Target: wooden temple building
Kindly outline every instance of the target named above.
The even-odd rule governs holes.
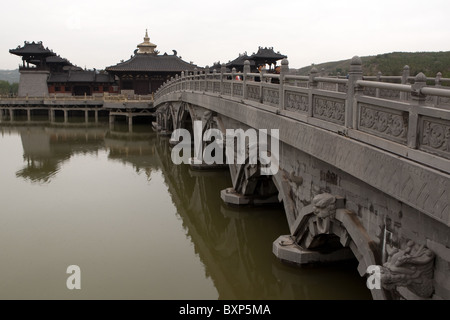
[[[121,62],[113,66],[110,66],[105,69],[109,74],[113,75],[118,82],[120,93],[125,94],[129,94],[146,95],[154,93],[165,81],[184,71],[194,71],[195,68],[200,69],[196,65],[183,61],[174,49],[172,55],[168,55],[167,53],[161,54],[156,50],[157,45],[150,42],[147,30],[144,38],[144,42],[140,43],[129,60]]]
[[[235,59],[227,63],[226,64],[226,69],[230,71],[234,68],[239,72],[243,72],[244,64],[245,60],[249,60],[250,64],[251,72],[257,72],[257,69],[255,65],[255,61],[254,61],[248,56],[246,52],[242,54],[241,54]]]
[[[267,65],[269,66],[269,72],[274,72],[277,68],[277,61],[278,61],[288,57],[287,56],[273,50],[273,47],[259,47],[258,52],[251,55],[249,60],[254,61],[255,65],[258,70],[263,67]]]
[[[278,61],[288,57],[284,55],[275,52],[272,47],[259,47],[257,52],[249,56],[246,52],[240,55],[235,59],[231,61],[226,64],[227,71],[231,71],[234,67],[238,72],[243,72],[244,64],[245,60],[249,60],[250,64],[250,69],[252,73],[257,72],[267,65],[269,66],[268,72],[277,72],[277,61]]]
[[[184,71],[192,72],[196,69],[199,71],[204,70],[194,64],[183,61],[177,54],[175,49],[171,55],[166,53],[160,54],[156,49],[158,45],[151,43],[146,29],[143,43],[139,44],[130,59],[108,67],[104,71],[86,70],[76,66],[66,59],[61,57],[49,49],[44,47],[42,42],[24,42],[24,45],[8,51],[22,58],[22,64],[19,68],[20,75],[19,90],[19,96],[41,97],[50,95],[63,96],[68,96],[123,94],[131,96],[138,95],[151,95],[167,80]],[[276,63],[287,56],[275,52],[272,47],[259,47],[258,52],[248,56],[246,52],[225,65],[228,72],[234,68],[242,73],[245,60],[250,60],[251,72],[258,72],[262,67],[269,66],[268,72],[276,72],[277,68]],[[215,69],[220,69],[222,65],[210,67],[211,72]]]
[[[23,46],[19,46],[15,49],[8,50],[12,54],[22,57],[22,64],[19,68],[20,76],[19,89],[18,96],[35,96],[42,97],[50,94],[61,95],[101,95],[105,93],[117,93],[118,88],[115,85],[113,77],[104,72],[99,72],[95,70],[85,70],[74,65],[66,59],[61,57],[49,49],[43,46],[42,42],[29,42],[25,41]]]

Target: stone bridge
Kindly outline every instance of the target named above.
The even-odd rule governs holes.
[[[324,263],[353,258],[359,261],[358,270],[361,276],[366,276],[374,299],[450,299],[450,91],[440,84],[450,79],[428,78],[421,73],[414,77],[409,76],[409,70],[406,66],[402,77],[393,77],[368,77],[364,77],[360,57],[353,57],[348,77],[325,77],[313,67],[309,76],[289,75],[288,60],[283,60],[280,74],[251,73],[247,61],[243,73],[226,73],[224,66],[219,72],[206,69],[204,73],[183,73],[164,84],[156,94],[154,104],[157,109],[155,126],[160,134],[171,134],[176,128],[196,133],[194,123],[200,120],[202,133],[214,128],[225,134],[228,129],[266,129],[270,136],[272,129],[279,129],[279,151],[276,174],[271,175],[261,174],[267,163],[260,159],[253,163],[249,155],[244,163],[228,165],[232,179],[230,187],[219,194],[225,202],[236,205],[257,205],[275,201],[283,203],[290,234],[281,236],[273,242],[273,252],[281,260],[298,264]],[[211,169],[217,166],[191,161],[194,169]],[[174,134],[170,140],[173,145],[179,142]],[[205,148],[213,142],[203,141]],[[255,146],[246,145],[249,150]],[[429,86],[431,80],[435,85]]]

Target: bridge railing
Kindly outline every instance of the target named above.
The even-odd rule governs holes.
[[[243,72],[238,72],[234,69],[227,73],[224,66],[220,72],[184,72],[164,84],[156,93],[155,101],[169,93],[187,91],[208,93],[229,97],[279,115],[288,117],[359,140],[448,172],[450,155],[450,88],[441,85],[448,80],[441,77],[430,78],[420,73],[414,77],[409,76],[409,68],[405,67],[403,75],[399,77],[384,77],[379,74],[375,77],[363,77],[361,58],[353,57],[348,77],[324,77],[313,66],[308,77],[289,74],[288,60],[284,59],[281,64],[280,74],[258,73],[251,73],[249,61],[245,64]],[[434,82],[434,86],[429,86],[430,82]]]
[[[58,102],[83,101],[89,101],[108,102],[119,101],[117,102],[134,101],[154,101],[154,95],[135,95],[131,96],[125,95],[94,95],[90,96],[86,95],[80,96],[65,96],[61,95],[51,94],[51,95],[39,97],[28,97],[30,96],[18,97],[19,96],[12,97],[7,95],[1,96],[0,94],[0,101],[3,102],[34,102],[39,103],[54,102]]]
[[[409,93],[390,88],[386,88],[364,87],[364,94],[366,95],[394,100],[411,100],[411,96]],[[407,65],[403,68],[403,72],[401,76],[383,76],[380,71],[376,76],[363,76],[363,79],[372,81],[403,84],[407,84],[410,85],[415,83],[415,76],[410,76],[410,69]],[[450,78],[443,78],[442,73],[438,72],[435,77],[426,77],[426,81],[427,85],[433,85],[437,88],[450,88]],[[435,105],[441,105],[446,106],[450,105],[450,99],[432,94],[426,96],[426,101]]]

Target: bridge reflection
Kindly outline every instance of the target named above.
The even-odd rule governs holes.
[[[365,286],[364,279],[360,278],[353,265],[349,268],[344,264],[322,267],[301,269],[281,263],[271,252],[272,243],[278,236],[289,232],[283,207],[271,207],[241,208],[230,207],[223,203],[220,197],[220,191],[229,186],[230,176],[228,171],[205,172],[191,171],[187,165],[174,165],[170,156],[171,151],[168,137],[162,137],[147,130],[130,133],[127,129],[112,131],[106,126],[22,126],[2,127],[3,131],[12,131],[20,134],[24,153],[25,167],[17,172],[16,176],[31,182],[48,183],[63,169],[63,163],[76,155],[107,151],[108,159],[130,165],[139,173],[145,173],[149,180],[154,171],[160,170],[163,174],[165,183],[187,236],[192,242],[196,253],[204,266],[205,275],[212,279],[220,299],[359,299],[371,299],[370,293]]]
[[[348,299],[371,299],[370,293],[357,273],[347,271],[356,269],[352,261],[331,266],[299,269],[282,263],[271,253],[272,242],[279,234],[289,232],[283,207],[229,207],[220,199],[220,191],[229,185],[231,179],[228,171],[207,172],[190,170],[188,165],[174,165],[170,158],[170,145],[166,137],[158,137],[156,149],[168,188],[186,231],[187,236],[190,237],[201,260],[205,266],[205,272],[212,278],[219,293],[219,299],[247,299],[251,297],[255,299],[333,299],[337,298]]]

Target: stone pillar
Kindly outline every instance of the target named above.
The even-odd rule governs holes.
[[[266,81],[264,77],[264,76],[267,72],[266,67],[265,69],[265,65],[260,71],[260,93],[259,102],[262,103],[263,103],[264,99],[264,84]]]
[[[317,89],[317,83],[314,78],[318,76],[318,71],[316,67],[312,67],[311,71],[310,69],[309,77],[308,88],[309,88],[308,93],[308,103],[309,107],[308,114],[311,118],[313,115],[313,95],[312,90]]]
[[[247,99],[248,98],[248,94],[247,85],[248,75],[250,72],[250,64],[249,60],[245,60],[244,62],[243,75],[243,99]]]
[[[10,118],[11,123],[13,120],[14,122],[14,111],[11,107],[9,110]]]
[[[436,75],[435,82],[435,86],[437,87],[441,87],[441,83],[442,73],[440,72],[439,71]]]
[[[224,75],[226,72],[226,65],[224,64],[221,65],[220,74],[221,72],[220,79],[220,94],[223,95],[224,93],[224,86],[223,84],[225,75],[224,77]]]
[[[205,69],[205,84],[204,91],[208,91],[208,77],[210,73],[210,69],[209,66],[206,66]]]
[[[426,96],[422,94],[421,89],[426,86],[427,77],[423,73],[419,73],[415,78],[415,83],[411,86],[413,91],[411,94],[411,97],[413,101],[412,107],[409,112],[407,142],[408,147],[413,148],[417,148],[418,142],[418,112],[417,107],[425,104]]]
[[[212,90],[213,94],[215,92],[214,89],[215,91],[215,86],[214,84],[217,79],[217,76],[218,74],[216,69],[213,70],[212,83]],[[219,91],[223,90],[221,89],[222,83],[220,83],[219,86]]]
[[[85,122],[88,123],[89,121],[89,110],[85,110]]]
[[[25,110],[27,111],[27,121],[30,122],[31,120],[31,110],[29,109]]]
[[[403,69],[402,77],[401,82],[402,84],[406,84],[408,83],[408,79],[410,75],[410,69],[408,65],[405,65]],[[407,100],[408,98],[408,93],[404,92],[400,92],[400,100]]]
[[[285,77],[289,72],[289,63],[287,59],[285,57],[281,62],[280,72],[279,99],[279,104],[280,102],[279,108],[280,110],[284,110],[285,108],[284,99],[285,101],[284,88]]]
[[[234,86],[236,74],[236,68],[232,68],[231,85],[231,95],[233,98],[234,94]]]
[[[183,91],[185,88],[185,73],[183,70],[181,73],[181,84],[180,89]]]
[[[359,56],[354,56],[351,61],[348,83],[348,89],[346,105],[345,116],[345,126],[348,128],[357,128],[357,124],[358,118],[357,116],[358,112],[356,97],[360,90],[356,83],[358,80],[362,80],[363,76],[362,67],[362,62]]]
[[[199,86],[199,80],[198,82],[199,77],[198,76],[199,72],[197,68],[194,68],[193,79],[193,91],[198,91],[196,90]]]
[[[99,118],[98,115],[98,110],[95,110],[95,123],[98,123]]]
[[[380,82],[382,81],[381,79],[382,73],[379,71],[377,74],[377,80],[375,81]],[[380,96],[380,88],[376,88],[375,93],[375,97],[379,98]]]
[[[435,83],[435,87],[440,88],[438,87],[442,87],[441,82],[442,74],[443,73],[439,72],[436,74]],[[434,98],[434,102],[435,106],[438,106],[440,103],[440,98],[439,96],[435,96]]]
[[[68,123],[68,110],[63,110],[64,116],[64,123]]]

